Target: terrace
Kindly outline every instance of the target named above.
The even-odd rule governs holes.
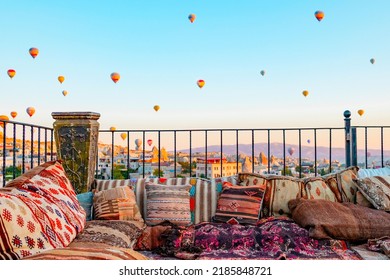
[[[229,176],[242,171],[269,174],[280,174],[298,177],[314,176],[333,172],[353,165],[365,168],[374,168],[383,167],[390,162],[390,126],[353,126],[350,111],[344,111],[344,127],[299,128],[219,129],[159,130],[99,129],[99,114],[82,112],[51,114],[56,121],[52,127],[47,127],[8,120],[0,120],[0,124],[3,128],[0,137],[0,185],[4,186],[7,181],[44,162],[59,158],[63,160],[72,182],[78,191],[90,186],[93,178],[104,178],[109,179],[141,177],[192,177],[199,175],[204,178]],[[194,168],[199,158],[198,169]]]

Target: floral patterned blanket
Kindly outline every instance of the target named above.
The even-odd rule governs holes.
[[[233,225],[225,223],[219,223],[207,222],[188,227],[173,227],[162,234],[163,243],[164,245],[156,250],[160,255],[182,259],[252,259],[276,260],[277,259],[361,259],[360,255],[350,249],[348,245],[345,241],[337,240],[321,240],[310,238],[307,230],[299,226],[291,219],[284,217],[275,218],[275,217],[260,220],[256,225]]]

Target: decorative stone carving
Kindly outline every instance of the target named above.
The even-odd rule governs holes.
[[[89,191],[94,179],[97,154],[97,148],[99,129],[99,124],[97,121],[101,114],[90,112],[53,112],[52,116],[55,120],[53,126],[55,139],[57,150],[57,158],[63,161],[63,165],[68,177],[72,184],[76,193],[81,193]]]

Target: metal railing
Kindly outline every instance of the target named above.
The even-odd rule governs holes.
[[[1,131],[0,144],[0,171],[1,177],[0,186],[4,186],[7,180],[13,179],[19,175],[24,173],[28,170],[44,162],[54,159],[55,155],[53,148],[53,128],[36,125],[17,122],[10,120],[0,120]]]

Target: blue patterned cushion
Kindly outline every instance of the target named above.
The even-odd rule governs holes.
[[[92,220],[92,216],[93,210],[92,212],[93,200],[93,193],[91,192],[85,192],[87,193],[82,193],[77,195],[77,198],[79,202],[81,207],[85,210],[86,214],[86,220],[88,221]]]

